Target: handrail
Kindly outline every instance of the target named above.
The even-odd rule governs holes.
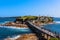
[[[44,29],[43,27],[43,29],[40,27],[36,27],[38,26],[34,25],[30,22],[27,22],[39,30],[53,37],[56,37],[56,34]]]

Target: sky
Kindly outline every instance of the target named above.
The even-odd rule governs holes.
[[[0,17],[5,17],[16,16],[20,16],[29,15],[40,16],[38,15],[43,16],[47,16],[60,17],[60,0],[0,0]]]

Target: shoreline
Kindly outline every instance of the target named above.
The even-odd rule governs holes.
[[[13,26],[15,27],[11,26],[0,26],[1,27],[9,28],[16,29],[29,29],[25,27],[17,27]]]
[[[60,23],[60,21],[53,21],[56,23]]]
[[[8,37],[3,40],[8,40],[8,39],[12,40],[16,40],[17,39],[22,36],[20,35],[18,35],[14,37]]]
[[[3,40],[31,40],[29,39],[34,40],[36,40],[34,39],[38,40],[38,37],[35,35],[37,34],[32,33],[28,34],[18,35],[13,37],[9,37],[9,36]]]

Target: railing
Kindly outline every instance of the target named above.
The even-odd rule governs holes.
[[[57,36],[56,33],[53,33],[48,30],[44,29],[45,28],[38,27],[34,25],[30,22],[27,22],[39,30],[53,37],[56,37]]]

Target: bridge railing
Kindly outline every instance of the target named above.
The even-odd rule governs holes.
[[[60,35],[57,35],[57,34],[45,29],[37,26],[36,25],[32,25],[34,24],[30,22],[27,22],[39,30],[53,37],[57,37],[56,36],[60,37]]]

